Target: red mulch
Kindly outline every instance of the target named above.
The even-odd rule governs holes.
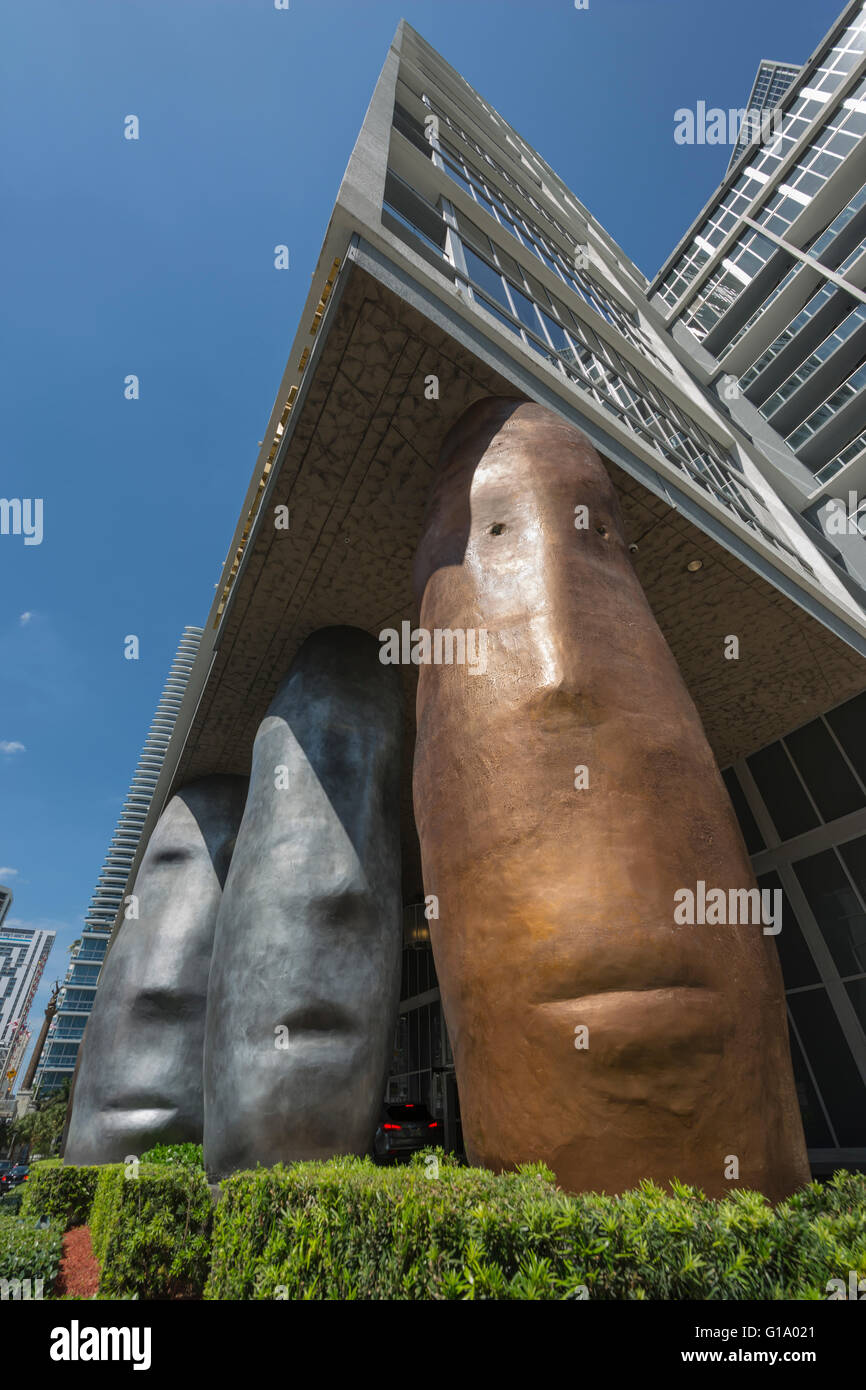
[[[63,1237],[63,1255],[54,1292],[55,1298],[64,1295],[90,1299],[96,1293],[99,1277],[99,1264],[92,1250],[89,1226],[70,1229]]]

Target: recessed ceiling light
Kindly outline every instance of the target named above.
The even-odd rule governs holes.
[[[699,559],[696,559],[689,562],[686,567],[687,571],[693,573],[702,569],[703,561]]]

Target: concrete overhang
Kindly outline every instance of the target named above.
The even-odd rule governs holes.
[[[760,572],[760,557],[747,546],[733,554],[730,535],[677,490],[566,402],[540,387],[531,361],[527,368],[443,301],[436,304],[377,249],[355,237],[340,271],[297,397],[227,594],[217,596],[199,666],[152,812],[152,819],[177,785],[215,771],[247,775],[257,727],[302,641],[319,626],[353,624],[373,633],[418,621],[410,573],[441,439],[470,403],[490,393],[538,399],[585,429],[604,457],[617,489],[638,575],[704,722],[714,754],[723,767],[866,687],[866,662],[855,648],[859,634],[832,631],[793,584],[787,594]],[[416,669],[405,666],[406,734],[402,803],[405,895],[421,890],[421,869],[410,796]],[[740,638],[740,660],[724,660],[725,638],[733,633]],[[276,506],[289,507],[289,529],[273,526]],[[426,398],[425,378],[438,377],[438,399]],[[693,559],[702,561],[697,573],[686,568]]]

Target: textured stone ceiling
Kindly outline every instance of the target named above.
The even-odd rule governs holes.
[[[253,535],[222,629],[218,649],[174,783],[212,772],[248,773],[252,743],[259,722],[301,642],[319,626],[350,623],[376,634],[405,620],[418,624],[410,573],[440,439],[472,401],[489,394],[517,395],[512,386],[363,270],[347,263],[342,273],[349,278],[327,326],[327,339],[283,460],[270,504],[287,503],[292,518],[289,531],[275,530],[268,517]],[[618,490],[629,540],[640,542],[634,562],[658,622],[679,663],[721,767],[866,687],[866,664],[853,650],[617,466],[608,464]],[[421,890],[420,862],[411,804],[411,765],[414,736],[415,668],[405,666],[406,732],[403,786],[404,884],[407,897]],[[740,660],[723,660],[724,638],[733,631],[740,638]],[[439,379],[439,400],[425,400],[424,377],[433,372]],[[704,562],[697,574],[685,569],[692,558]]]

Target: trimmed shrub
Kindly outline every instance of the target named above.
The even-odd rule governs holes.
[[[102,1165],[98,1170],[98,1177],[89,1222],[92,1251],[102,1267],[104,1261],[108,1240],[118,1223],[125,1168],[123,1164]]]
[[[141,1155],[141,1163],[166,1164],[176,1164],[204,1172],[203,1149],[201,1145],[190,1143],[169,1145],[156,1145]]]
[[[101,1169],[91,1217],[92,1248],[101,1266],[99,1297],[157,1299],[200,1296],[208,1273],[213,1205],[205,1175],[180,1164],[140,1164],[134,1176],[124,1164],[107,1165]]]
[[[48,1216],[61,1223],[64,1230],[88,1224],[100,1168],[95,1166],[83,1167],[62,1164],[53,1160],[47,1160],[31,1166],[29,1178],[24,1187],[22,1214],[33,1217]]]
[[[52,1223],[43,1228],[38,1226],[36,1220],[0,1213],[0,1281],[0,1299],[50,1297],[58,1274],[62,1252],[62,1224]],[[37,1283],[38,1279],[42,1281],[41,1289]]]
[[[20,1187],[16,1187],[6,1193],[0,1197],[0,1215],[17,1215],[20,1211],[24,1193],[21,1192]]]
[[[761,1194],[737,1189],[725,1200],[709,1200],[699,1191],[675,1183],[669,1193],[648,1182],[618,1198],[592,1193],[571,1197],[555,1188],[552,1174],[538,1165],[501,1175],[451,1164],[440,1152],[436,1169],[423,1154],[408,1168],[378,1168],[368,1160],[347,1158],[237,1174],[226,1180],[215,1220],[211,1273],[204,1296],[210,1299],[515,1299],[826,1299],[829,1278],[866,1277],[866,1175],[840,1173],[827,1185],[812,1184],[774,1209]]]

